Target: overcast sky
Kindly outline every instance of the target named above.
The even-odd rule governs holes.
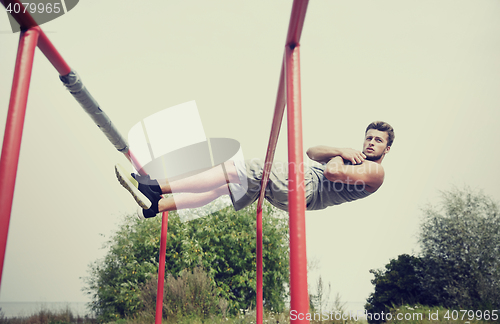
[[[425,1],[310,1],[301,41],[301,69],[304,147],[323,145],[361,149],[365,126],[375,120],[383,120],[395,127],[396,141],[383,163],[386,173],[385,183],[377,193],[365,199],[320,211],[306,213],[308,258],[320,260],[320,268],[310,275],[310,284],[320,274],[344,300],[358,309],[373,290],[369,270],[382,267],[402,253],[418,253],[417,236],[422,206],[439,202],[439,191],[468,185],[498,199],[500,195],[500,172],[498,166],[498,128],[500,114],[500,2],[488,0],[478,2],[457,0]],[[267,145],[292,1],[111,1],[84,0],[65,15],[41,26],[70,66],[80,74],[84,83],[117,127],[124,135],[140,120],[163,109],[196,99],[206,136],[231,138],[240,141],[245,158],[264,157]],[[62,85],[55,70],[37,49],[31,84],[1,291],[0,301],[76,302],[88,300],[81,290],[89,264],[107,253],[101,247],[120,223],[123,215],[136,211],[135,203],[115,179],[113,164],[127,161],[106,139]],[[0,127],[3,135],[19,34],[12,33],[4,11],[0,16]],[[285,121],[275,159],[287,160]]]

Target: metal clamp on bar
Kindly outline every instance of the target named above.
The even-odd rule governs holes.
[[[95,123],[101,130],[115,147],[119,151],[123,153],[128,153],[128,145],[125,139],[121,135],[112,123],[108,116],[100,109],[98,104],[84,85],[76,72],[72,71],[68,74],[60,77],[60,79],[73,96],[87,113],[88,113]]]

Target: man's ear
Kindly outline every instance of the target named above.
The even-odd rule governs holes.
[[[387,154],[390,150],[391,146],[387,146],[384,152],[384,154]]]

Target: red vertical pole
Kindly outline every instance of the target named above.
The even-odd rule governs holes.
[[[155,324],[162,324],[162,312],[164,289],[164,277],[165,273],[166,251],[167,236],[168,224],[168,212],[162,212],[162,219],[161,234],[160,245],[159,260],[158,279],[157,291],[156,304],[156,311]]]
[[[299,46],[287,46],[285,57],[286,61],[287,101],[289,180],[288,184],[290,252],[290,291],[291,299],[290,310],[297,313],[296,319],[291,319],[291,321],[299,323],[310,323],[305,317],[309,312],[309,299],[307,283],[307,268],[305,226],[305,198],[303,152],[302,135],[301,95],[300,88],[300,63]]]
[[[257,207],[256,238],[256,300],[256,324],[263,324],[263,256],[263,247],[262,220],[262,205]]]
[[[0,272],[0,286],[2,276],[12,205],[22,137],[27,102],[35,49],[36,48],[39,34],[39,28],[35,27],[21,32],[15,67],[14,75],[9,106],[0,162]]]

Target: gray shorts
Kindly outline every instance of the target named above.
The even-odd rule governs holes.
[[[240,184],[230,183],[228,184],[231,200],[236,211],[240,210],[248,206],[257,201],[260,193],[262,175],[263,173],[264,161],[260,159],[254,159],[243,161],[234,161],[240,182]],[[268,183],[265,192],[265,198],[274,206],[284,211],[288,211],[288,167],[287,163],[274,162],[272,166]],[[311,186],[311,180],[306,171],[305,176],[305,182],[306,202],[312,197],[313,186]]]

